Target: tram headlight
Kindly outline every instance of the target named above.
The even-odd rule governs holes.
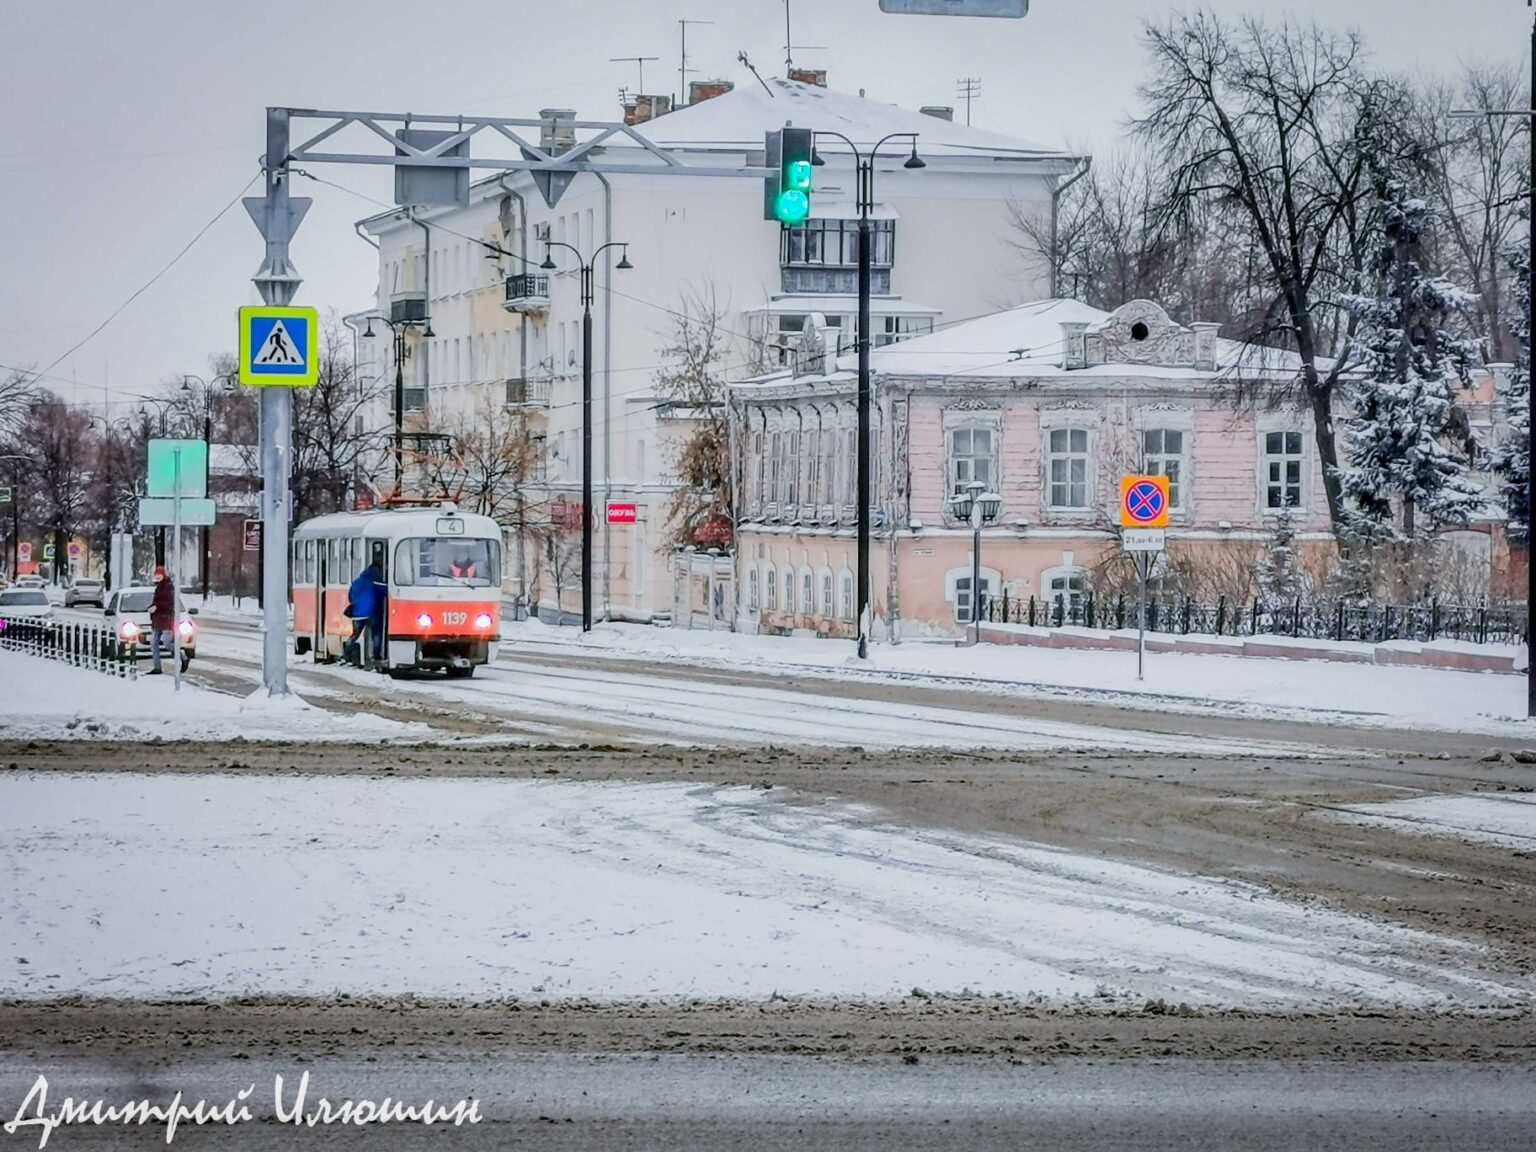
[[[419,627],[426,628],[430,627],[433,623],[433,619],[431,615],[427,613],[420,613],[416,618],[416,622]]]
[[[493,621],[490,613],[481,613],[476,616],[474,621],[476,628],[483,630],[488,629],[492,626]]]

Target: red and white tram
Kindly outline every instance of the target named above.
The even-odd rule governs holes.
[[[295,649],[298,654],[313,653],[317,663],[338,660],[352,635],[352,620],[345,615],[351,582],[372,562],[378,563],[385,598],[383,660],[391,675],[411,670],[441,670],[450,676],[470,677],[478,666],[495,660],[498,646],[501,603],[501,530],[490,516],[460,513],[451,502],[429,507],[389,508],[321,516],[299,524],[293,536],[293,594]]]

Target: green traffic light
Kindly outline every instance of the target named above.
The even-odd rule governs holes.
[[[805,192],[810,192],[812,184],[812,164],[807,160],[794,160],[787,165],[787,183],[789,188]]]
[[[797,189],[788,189],[780,193],[776,205],[776,216],[783,224],[794,225],[804,223],[808,217],[810,209],[809,197],[804,192]]]

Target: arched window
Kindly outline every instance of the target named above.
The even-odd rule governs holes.
[[[802,587],[800,601],[801,611],[808,615],[815,613],[814,575],[808,567],[801,570],[801,583]]]
[[[765,607],[769,611],[777,610],[777,589],[776,574],[774,568],[770,565],[764,568]]]
[[[826,617],[833,617],[834,611],[833,576],[830,568],[822,568],[821,573],[821,605],[820,614]]]
[[[794,614],[795,610],[795,571],[791,568],[787,568],[783,575],[784,602],[783,609],[786,613]]]
[[[840,602],[839,615],[842,619],[850,621],[854,619],[854,578],[852,573],[846,568],[841,571],[840,589]]]
[[[1061,567],[1042,572],[1040,587],[1053,621],[1059,618],[1064,623],[1080,621],[1087,592],[1087,570],[1079,567]]]
[[[954,604],[954,620],[960,624],[969,624],[972,620],[972,588],[973,576],[971,567],[950,569],[945,575],[946,598]],[[981,613],[984,619],[988,602],[1001,584],[1000,572],[984,567],[981,572]]]
[[[759,573],[755,567],[748,570],[747,604],[747,612],[755,614],[759,611]]]

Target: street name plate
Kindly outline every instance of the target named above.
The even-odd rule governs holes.
[[[1121,541],[1123,549],[1128,552],[1160,552],[1164,550],[1166,531],[1162,529],[1126,529],[1122,531]]]
[[[141,498],[139,502],[139,522],[141,526],[173,526],[176,522],[176,500],[169,498]],[[216,521],[216,508],[214,500],[205,498],[181,499],[180,521],[183,527],[212,526]]]

